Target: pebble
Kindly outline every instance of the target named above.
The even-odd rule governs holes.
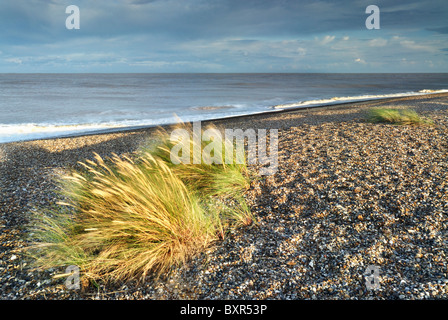
[[[378,101],[369,103],[237,118],[218,122],[229,128],[279,128],[279,167],[275,175],[254,180],[244,196],[257,218],[257,223],[230,233],[222,240],[184,266],[174,269],[159,280],[150,276],[142,282],[131,280],[124,284],[99,284],[80,290],[68,290],[63,279],[53,279],[53,275],[64,272],[58,268],[42,271],[29,270],[28,258],[18,253],[26,244],[28,217],[40,208],[56,204],[58,198],[52,178],[88,158],[92,159],[93,150],[102,156],[132,152],[150,136],[151,130],[61,139],[53,139],[0,145],[0,299],[290,299],[448,299],[448,235],[448,94]],[[373,105],[401,106],[409,104],[435,121],[434,127],[410,127],[367,123],[363,120],[365,110]],[[379,271],[379,290],[370,290],[366,284],[368,266],[377,266]],[[256,166],[251,168],[255,174],[260,167]]]

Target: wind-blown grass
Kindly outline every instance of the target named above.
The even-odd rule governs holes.
[[[125,279],[139,275],[144,276],[150,271],[164,272],[168,267],[183,262],[218,238],[221,226],[219,216],[212,211],[206,212],[200,204],[200,200],[193,193],[189,192],[181,180],[161,161],[148,155],[137,164],[129,158],[122,159],[118,157],[112,158],[113,167],[106,165],[100,157],[86,165],[90,178],[77,174],[65,177],[65,194],[71,200],[65,204],[72,206],[76,213],[74,219],[68,220],[63,211],[52,218],[45,218],[40,225],[43,237],[50,242],[40,244],[39,248],[45,248],[45,254],[41,261],[45,266],[75,264],[90,278]]]
[[[62,194],[67,200],[51,211],[37,215],[34,224],[34,239],[38,239],[29,250],[39,268],[75,265],[79,267],[82,275],[89,279],[118,281],[137,277],[143,279],[150,273],[160,275],[172,267],[183,263],[223,236],[228,228],[250,225],[255,220],[242,195],[249,185],[246,164],[235,165],[219,164],[174,164],[166,158],[171,143],[166,135],[160,135],[152,152],[148,146],[143,147],[135,158],[114,156],[106,161],[96,154],[95,161],[88,160],[83,165],[86,170],[75,171],[61,178]]]
[[[159,158],[171,168],[175,174],[181,178],[184,183],[191,188],[197,190],[204,195],[217,196],[235,196],[241,192],[241,190],[249,187],[249,173],[246,163],[245,158],[237,159],[236,153],[232,155],[232,159],[231,163],[226,163],[224,141],[222,141],[222,148],[219,148],[211,154],[214,159],[221,159],[213,162],[208,153],[194,154],[198,150],[202,150],[207,146],[208,142],[200,140],[200,148],[193,147],[196,142],[193,137],[192,128],[186,124],[179,127],[189,133],[189,140],[181,142],[172,140],[169,133],[165,129],[160,129],[157,134],[157,139],[146,145],[140,151],[144,153],[150,153],[155,157]],[[184,143],[189,144],[190,156],[190,164],[186,165],[175,165],[170,157],[180,157],[177,155],[173,155],[171,151],[175,145],[180,143]],[[199,164],[193,164],[192,160],[196,156],[201,160]],[[210,126],[205,129],[217,129],[212,126]]]
[[[232,151],[231,162],[227,163],[225,155],[225,140],[221,141],[222,143],[221,148],[217,148],[212,154],[213,159],[218,161],[213,162],[208,153],[201,152],[206,147],[209,142],[200,140],[201,148],[194,148],[195,141],[191,125],[185,124],[177,125],[177,129],[182,129],[188,132],[188,139],[184,141],[172,141],[170,133],[161,127],[155,135],[156,138],[144,145],[140,150],[140,154],[150,154],[164,162],[173,172],[177,176],[184,182],[188,189],[197,192],[202,199],[212,199],[214,206],[225,206],[225,212],[223,221],[234,221],[233,225],[250,225],[255,219],[241,194],[249,188],[251,178],[250,173],[247,167],[245,156],[241,157]],[[174,164],[172,160],[173,155],[172,152],[174,146],[180,143],[190,144],[186,150],[190,150],[189,158],[191,160],[189,164],[185,164],[180,161],[180,164]],[[201,159],[200,163],[196,164],[192,163],[195,156]],[[209,125],[205,130],[218,130],[213,125]],[[233,204],[231,205],[224,205],[225,202]],[[200,151],[200,155],[194,153]],[[174,157],[179,157],[179,155],[174,155]]]
[[[431,120],[420,116],[415,110],[405,109],[383,108],[374,108],[369,110],[367,116],[369,121],[375,123],[387,123],[403,125],[432,125],[433,123]]]

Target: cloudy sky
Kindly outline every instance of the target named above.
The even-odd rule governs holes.
[[[0,72],[448,72],[448,0],[269,0],[25,0],[0,0]],[[365,23],[367,18],[366,7],[372,4],[380,8],[380,30],[367,29]],[[66,25],[68,5],[77,5],[80,10],[80,29],[67,30]]]

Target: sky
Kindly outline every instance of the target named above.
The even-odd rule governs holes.
[[[257,0],[26,0],[0,0],[0,73],[54,73],[189,72],[354,72],[448,72],[448,0],[307,0]],[[368,29],[365,24],[371,13],[365,13],[369,4],[379,7],[379,29]],[[65,20],[73,18],[65,10],[70,4],[79,7],[79,29],[67,29]]]

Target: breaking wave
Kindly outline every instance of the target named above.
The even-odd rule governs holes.
[[[448,93],[448,89],[438,90],[434,90],[425,89],[415,92],[395,93],[391,94],[373,95],[348,96],[344,97],[337,97],[321,99],[310,100],[306,100],[297,102],[276,105],[271,108],[278,109],[295,108],[315,106],[328,105],[344,103],[353,102],[367,101],[371,100],[391,98],[400,97],[415,96],[429,94],[444,93]]]
[[[148,127],[167,124],[173,124],[178,122],[201,121],[226,118],[237,116],[241,116],[282,110],[290,108],[301,108],[340,104],[342,103],[366,101],[380,99],[442,93],[448,93],[448,89],[440,90],[434,90],[424,89],[413,92],[397,93],[391,94],[348,96],[319,99],[314,99],[282,104],[260,106],[256,108],[249,108],[248,106],[233,104],[235,105],[207,106],[193,107],[189,110],[203,111],[199,114],[187,114],[181,118],[176,116],[163,118],[134,120],[123,120],[106,122],[70,124],[50,123],[46,124],[38,123],[0,124],[0,143],[64,137],[117,131]]]

